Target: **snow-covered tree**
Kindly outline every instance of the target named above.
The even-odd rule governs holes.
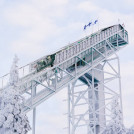
[[[126,130],[126,134],[134,134],[134,126],[132,126],[132,127]]]
[[[31,129],[29,123],[27,116],[23,113],[22,109],[22,105],[24,102],[24,100],[22,96],[20,95],[18,90],[17,89],[17,84],[19,79],[18,72],[18,68],[17,64],[18,60],[17,56],[15,56],[12,67],[11,66],[10,74],[10,78],[8,87],[5,89],[4,90],[2,94],[2,97],[0,109],[0,127],[5,129],[9,130],[8,134],[25,134]]]
[[[12,66],[11,67],[10,73],[9,84],[11,86],[16,87],[19,80],[19,75],[18,68],[17,64],[19,59],[17,59],[19,58],[15,55]],[[17,90],[17,92],[18,92],[18,91]]]
[[[104,130],[103,134],[126,134],[126,130],[123,124],[122,113],[118,100],[118,98],[116,95],[113,99],[111,107],[111,115],[112,119],[110,123],[108,124],[110,125],[107,125],[105,130]]]

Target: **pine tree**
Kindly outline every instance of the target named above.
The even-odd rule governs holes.
[[[107,125],[105,130],[104,130],[103,134],[126,134],[126,130],[122,122],[123,122],[122,116],[122,112],[118,101],[118,97],[116,95],[113,99],[111,107],[111,115],[112,119],[110,123],[108,124],[110,125]]]
[[[2,96],[0,111],[0,127],[6,129],[10,130],[10,134],[27,134],[27,132],[31,129],[29,123],[27,116],[23,113],[22,109],[22,105],[24,102],[24,98],[20,95],[18,90],[17,89],[17,84],[19,79],[18,72],[18,68],[17,64],[18,60],[17,56],[15,56],[12,67],[11,66],[10,74],[10,78],[8,87],[3,91]]]
[[[134,126],[130,127],[132,128],[127,129],[127,130],[126,134],[134,134]]]
[[[112,128],[114,133],[121,134],[125,133],[125,128],[123,124],[122,113],[119,103],[118,98],[119,97],[115,96],[112,103],[112,109],[111,107],[112,113],[112,117],[113,123]]]

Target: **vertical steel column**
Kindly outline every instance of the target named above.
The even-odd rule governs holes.
[[[117,57],[118,63],[118,72],[119,82],[119,86],[120,98],[121,107],[122,113],[122,125],[123,123],[123,110],[122,97],[122,93],[121,86],[121,82],[120,69],[120,64],[119,57]]]
[[[68,85],[68,134],[75,134],[76,127],[75,126],[75,105],[74,92],[75,82],[74,82]]]
[[[36,108],[33,108],[33,119],[32,130],[32,134],[35,134],[35,130],[36,122]],[[35,82],[32,82],[32,102],[33,104],[33,99],[36,94],[36,86]]]
[[[71,88],[72,93],[71,91],[72,99],[72,108],[71,112],[72,122],[72,133],[70,134],[75,134],[75,111],[74,98],[74,82]]]
[[[68,86],[68,134],[70,134],[70,83]]]
[[[77,74],[77,57],[75,57],[75,77]]]
[[[89,90],[90,90],[88,85],[88,111],[89,113],[90,111],[90,91]],[[90,113],[88,116],[89,119],[87,129],[87,134],[89,134],[90,130]]]
[[[68,87],[68,134],[77,134],[77,131],[79,134],[79,127],[85,127],[85,131],[87,127],[87,134],[98,134],[96,130],[96,113],[98,106],[96,109],[96,105],[95,86],[94,79],[95,79],[94,75],[94,71],[93,69],[92,78],[91,80],[89,79],[84,75],[82,77],[87,81],[87,85],[86,83],[80,84],[82,82],[78,80],[77,81],[76,83],[70,83],[70,85]],[[84,105],[85,108],[83,110],[81,109]],[[78,110],[82,110],[81,112]],[[86,132],[82,133],[85,134],[85,133]],[[78,91],[77,89],[78,87]],[[100,114],[102,114],[101,112]]]
[[[96,102],[95,95],[94,82],[94,70],[93,69],[91,70],[92,74],[92,105],[93,111],[93,115],[94,125],[93,123],[94,130],[94,134],[96,134],[96,116],[95,109],[96,111],[95,106]]]
[[[36,108],[34,108],[33,111],[33,123],[32,134],[35,134],[35,130],[36,120]]]
[[[57,83],[58,79],[57,75],[58,71],[56,67],[55,69],[55,92],[57,89]]]

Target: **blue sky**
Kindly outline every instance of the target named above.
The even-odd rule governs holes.
[[[120,59],[121,65],[122,87],[123,97],[124,119],[125,125],[129,127],[134,124],[134,117],[133,119],[134,107],[133,103],[134,101],[134,49],[134,38],[133,40],[134,32],[133,28],[134,22],[134,0],[120,0],[116,1],[104,0],[55,0],[25,0],[21,1],[17,0],[0,0],[0,60],[1,64],[0,69],[0,76],[8,72],[10,68],[14,54],[17,54],[20,60],[19,62],[19,66],[24,65],[59,48],[68,44],[84,36],[87,34],[91,33],[91,29],[88,29],[86,33],[83,32],[83,26],[92,20],[99,18],[99,28],[105,27],[111,25],[118,23],[118,19],[120,19],[120,24],[124,23],[126,28],[129,33],[129,45],[118,53]],[[66,105],[62,101],[66,95],[66,91],[64,90],[59,93],[51,99],[46,101],[42,105],[37,108],[37,133],[44,131],[48,132],[52,134],[62,134],[67,132],[61,128],[65,127],[66,123],[63,123],[66,118],[62,114],[66,112]],[[98,27],[94,27],[94,31],[97,30]],[[39,116],[42,115],[42,118]]]

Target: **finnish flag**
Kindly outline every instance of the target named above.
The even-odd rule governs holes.
[[[89,24],[84,26],[84,29],[85,31],[88,26],[90,27],[92,23],[93,22],[89,22]]]
[[[99,21],[97,20],[95,20],[94,23],[95,24]]]

